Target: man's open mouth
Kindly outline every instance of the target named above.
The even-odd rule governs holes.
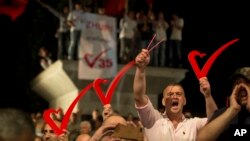
[[[178,101],[173,101],[172,103],[172,107],[177,107],[179,103]]]

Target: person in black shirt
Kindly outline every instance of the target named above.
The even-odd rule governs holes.
[[[223,108],[216,111],[214,113],[207,125],[202,128],[198,133],[197,137],[197,141],[209,141],[216,140],[220,141],[227,140],[243,140],[242,136],[245,136],[245,138],[250,135],[249,130],[250,132],[250,76],[250,67],[242,67],[244,68],[239,68],[232,77],[233,85],[233,89],[230,98],[230,103],[229,107]],[[245,135],[241,133],[242,129],[246,131]]]

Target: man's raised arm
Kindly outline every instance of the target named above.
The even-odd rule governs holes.
[[[142,50],[137,56],[135,60],[137,66],[135,74],[133,88],[135,101],[137,106],[140,107],[141,107],[147,104],[147,97],[145,97],[146,95],[146,74],[145,70],[147,65],[149,64],[150,60],[149,50],[143,49]]]

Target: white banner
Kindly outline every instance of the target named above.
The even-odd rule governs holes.
[[[78,78],[83,79],[92,80],[98,78],[111,78],[115,76],[117,72],[117,50],[116,45],[117,47],[116,26],[116,18],[106,16],[89,13],[84,13],[85,21],[82,31],[79,50],[79,65]]]

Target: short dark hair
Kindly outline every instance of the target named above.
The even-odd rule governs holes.
[[[238,68],[235,72],[231,77],[231,81],[233,81],[233,82],[238,79],[241,78],[243,78],[245,81],[250,82],[250,67],[241,67],[243,68]]]
[[[10,140],[14,140],[18,141],[22,135],[29,135],[34,138],[35,136],[35,130],[34,123],[32,120],[31,116],[27,113],[21,110],[12,108],[0,108],[0,139],[6,141]]]
[[[164,95],[164,91],[167,87],[172,86],[178,86],[182,88],[184,93],[183,93],[185,97],[185,92],[184,88],[180,83],[176,82],[171,82],[169,83],[168,83],[165,87],[163,91],[163,97]]]

